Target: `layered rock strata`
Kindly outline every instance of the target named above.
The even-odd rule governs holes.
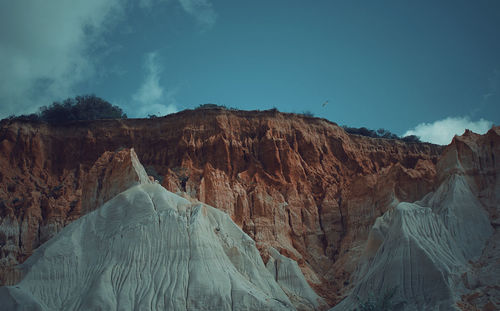
[[[435,164],[442,149],[436,145],[407,143],[395,140],[375,139],[348,134],[335,124],[325,120],[275,112],[252,112],[217,110],[198,110],[183,112],[157,119],[111,120],[71,123],[55,126],[37,123],[5,122],[0,127],[0,197],[2,201],[0,231],[0,260],[3,270],[25,260],[33,250],[68,224],[82,215],[82,191],[93,165],[104,152],[133,147],[146,167],[146,171],[170,191],[194,198],[224,211],[253,239],[266,262],[270,257],[268,250],[271,246],[282,254],[297,261],[307,280],[321,296],[334,303],[349,286],[349,276],[356,266],[356,261],[375,219],[400,201],[414,201],[434,189]]]

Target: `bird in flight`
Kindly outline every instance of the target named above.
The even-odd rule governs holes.
[[[328,100],[326,100],[322,105],[322,107],[326,107],[327,103],[328,105]]]

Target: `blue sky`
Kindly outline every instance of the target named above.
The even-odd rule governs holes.
[[[462,131],[465,126],[483,132],[493,124],[500,124],[500,1],[405,1],[331,1],[155,0],[100,0],[72,1],[0,0],[0,102],[0,117],[31,112],[54,101],[82,94],[93,93],[121,107],[132,117],[170,113],[206,103],[213,103],[243,109],[269,109],[274,107],[287,112],[308,111],[342,125],[373,128],[385,128],[397,134],[417,134],[430,141],[446,144],[453,133]],[[438,141],[435,132],[446,132],[447,136]]]

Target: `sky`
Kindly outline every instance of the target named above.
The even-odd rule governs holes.
[[[449,143],[454,134],[462,134],[465,127],[484,134],[493,124],[500,125],[500,1],[494,0],[421,0],[417,1],[399,0],[364,1],[354,0],[253,0],[72,0],[0,0],[0,117],[36,112],[40,106],[84,94],[94,94],[122,108],[131,117],[145,117],[151,114],[164,115],[210,103],[247,110],[276,108],[285,112],[308,112],[341,125],[374,129],[383,128],[399,135],[418,135],[423,140],[441,144]]]

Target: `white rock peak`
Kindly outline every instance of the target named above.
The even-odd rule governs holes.
[[[199,202],[193,203],[164,189],[160,184],[151,183],[132,149],[133,179],[135,185],[116,196],[99,208],[87,214],[66,227],[57,235],[37,249],[34,253],[21,267],[24,273],[23,279],[15,286],[0,287],[0,309],[22,310],[295,310],[294,302],[301,309],[312,309],[324,302],[308,286],[296,262],[273,252],[273,262],[279,259],[278,273],[272,274],[265,266],[253,240],[240,229],[226,213]],[[280,285],[294,298],[292,302]]]
[[[471,268],[469,262],[478,260],[488,240],[494,232],[487,212],[475,193],[477,190],[472,178],[468,176],[470,169],[465,168],[452,144],[438,163],[438,174],[440,178],[440,185],[435,192],[430,193],[421,200],[414,203],[402,202],[377,219],[370,232],[363,255],[354,277],[355,286],[349,296],[331,310],[353,310],[359,306],[361,302],[380,302],[386,294],[393,292],[392,301],[396,310],[458,310],[457,302],[466,290],[462,279]]]
[[[266,268],[252,239],[237,227],[225,213],[204,204],[194,204],[166,190],[158,184],[145,184],[135,186],[117,196],[99,208],[69,225],[52,239],[43,245],[22,265],[27,274],[17,286],[4,288],[1,300],[22,306],[26,303],[37,306],[41,310],[282,310],[294,309],[291,302]]]

